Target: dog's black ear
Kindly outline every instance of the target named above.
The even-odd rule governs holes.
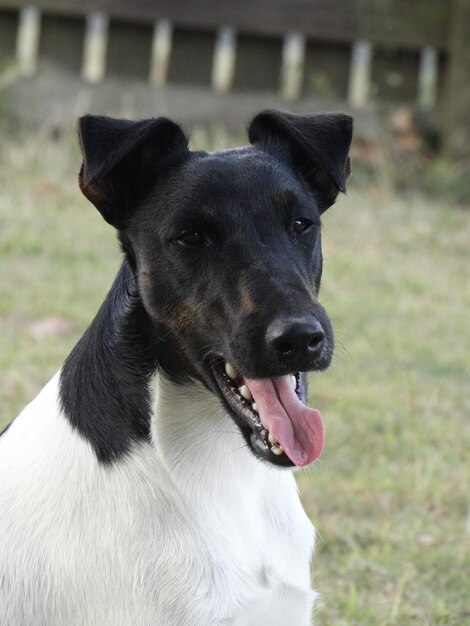
[[[129,207],[136,203],[158,176],[173,164],[183,159],[188,153],[188,140],[179,126],[166,118],[157,118],[138,121],[132,121],[99,116],[87,115],[79,119],[79,139],[83,157],[83,161],[79,176],[79,186],[86,197],[98,208],[105,220],[117,228],[121,228],[125,225]]]
[[[348,154],[352,137],[352,116],[340,113],[317,114],[304,116],[269,110],[260,113],[252,121],[248,130],[249,142],[270,149],[279,148],[280,143],[287,151],[286,156],[295,170],[308,185],[314,194],[320,211],[324,211],[334,203],[339,191],[346,192],[346,180],[351,170]]]

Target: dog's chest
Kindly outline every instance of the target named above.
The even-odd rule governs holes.
[[[178,564],[170,575],[175,575],[175,586],[182,595],[180,603],[188,605],[199,603],[197,613],[201,612],[200,624],[230,624],[244,626],[267,624],[273,626],[290,623],[300,626],[309,624],[313,594],[310,588],[309,564],[313,538],[312,528],[299,505],[295,489],[286,474],[280,481],[273,480],[271,485],[252,485],[253,489],[242,495],[237,488],[231,489],[229,477],[225,476],[227,492],[217,500],[210,500],[197,493],[185,505],[183,513],[191,523],[185,527],[187,532],[179,532],[172,538],[180,544],[173,552],[186,555],[186,584],[180,585],[178,581],[181,570]],[[173,527],[181,527],[180,513],[176,512]]]
[[[301,505],[292,473],[259,462],[247,449],[235,425],[206,392],[193,387],[188,398],[172,392],[171,386],[163,378],[157,386],[153,434],[158,457],[168,470],[183,502],[183,507],[191,520],[191,543],[186,549],[200,554],[199,562],[192,562],[196,570],[206,561],[208,566],[201,568],[207,583],[210,600],[222,622],[246,626],[264,624],[308,624],[313,594],[310,588],[309,566],[314,536],[313,528]],[[173,454],[175,449],[180,450],[182,456]],[[194,571],[195,579],[202,575]]]
[[[310,623],[309,616],[313,595],[310,589],[309,572],[309,560],[312,543],[312,530],[309,523],[300,516],[288,515],[281,508],[288,505],[293,495],[279,485],[276,492],[268,491],[260,503],[235,501],[233,508],[225,519],[215,515],[209,524],[206,519],[200,519],[200,523],[205,525],[206,548],[213,562],[213,571],[218,573],[218,583],[213,601],[220,607],[231,607],[226,619],[228,623],[243,626],[266,624],[273,626],[289,623],[301,625]],[[274,501],[266,502],[274,497]]]

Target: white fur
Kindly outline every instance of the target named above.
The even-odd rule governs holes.
[[[292,473],[257,461],[215,396],[197,384],[178,388],[159,374],[153,382],[154,412],[151,444],[136,444],[124,459],[108,466],[99,464],[89,444],[69,424],[58,407],[58,375],[56,375],[0,439],[0,626],[265,626],[309,625],[314,595],[309,582],[309,563],[315,533],[302,508]]]

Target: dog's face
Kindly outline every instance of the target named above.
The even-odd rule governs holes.
[[[344,188],[349,169],[348,152],[351,136],[351,118],[340,114],[301,117],[267,111],[254,119],[249,129],[250,147],[216,153],[190,152],[182,129],[166,119],[131,122],[91,117],[82,118],[80,132],[84,161],[79,180],[82,190],[111,224],[118,228],[123,247],[134,270],[140,296],[160,338],[158,361],[177,382],[196,378],[221,399],[255,454],[277,465],[306,465],[320,454],[323,443],[323,427],[318,413],[304,407],[305,377],[300,373],[327,368],[333,355],[333,336],[329,319],[317,299],[322,270],[320,215]]]

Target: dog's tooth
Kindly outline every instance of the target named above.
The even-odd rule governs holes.
[[[268,439],[270,443],[275,445],[279,443],[278,442],[274,435],[271,433],[268,434]]]
[[[252,406],[253,411],[258,412],[258,410],[256,402],[254,402],[253,401]]]
[[[268,434],[266,430],[264,429],[263,428],[260,432],[260,434],[262,437],[266,437],[267,433]]]
[[[276,445],[272,445],[271,450],[273,453],[274,454],[278,456],[282,454],[283,453],[283,449],[282,446]]]
[[[228,376],[233,380],[235,380],[240,377],[239,373],[230,363],[226,362],[225,365],[225,371]]]
[[[291,383],[294,389],[296,389],[297,383],[295,375],[291,375],[290,380],[291,378]]]
[[[241,385],[238,390],[241,396],[247,400],[253,400],[252,394],[251,393],[249,389],[246,385]]]

